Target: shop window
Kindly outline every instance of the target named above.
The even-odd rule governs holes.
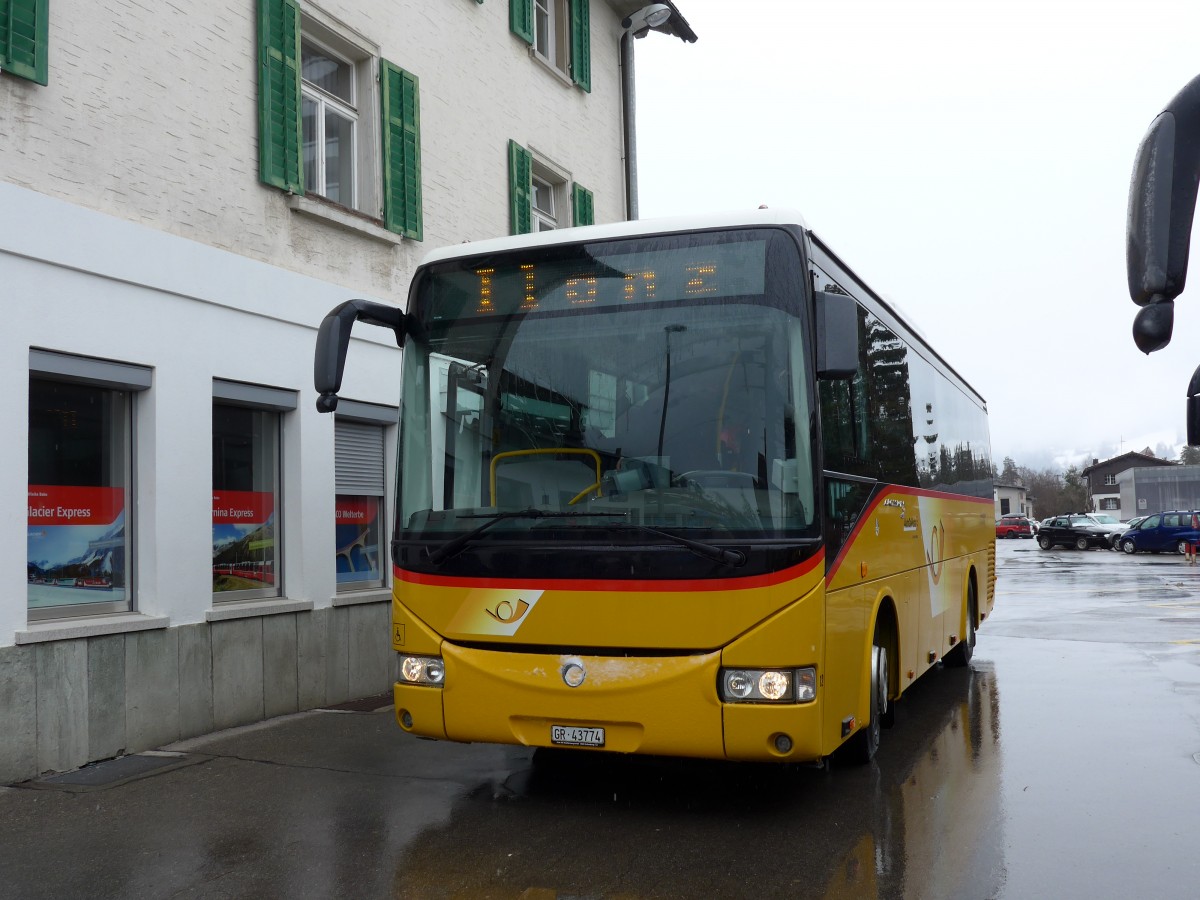
[[[338,592],[383,587],[386,555],[383,541],[385,514],[384,427],[378,424],[352,420],[340,415],[335,422],[335,469],[336,493],[335,560],[336,583]]]
[[[28,617],[33,620],[128,611],[134,607],[132,527],[134,393],[150,388],[149,368],[37,350],[30,351],[27,537]]]
[[[212,472],[212,571],[214,600],[224,601],[281,596],[280,438],[281,412],[295,408],[295,392],[231,382],[214,381]]]

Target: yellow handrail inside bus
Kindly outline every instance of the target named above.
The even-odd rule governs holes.
[[[534,448],[521,450],[505,451],[497,454],[492,458],[490,466],[490,498],[492,507],[496,506],[496,470],[500,461],[507,458],[536,455],[549,455],[570,454],[591,456],[595,462],[596,481],[569,501],[568,505],[573,505],[592,491],[596,491],[598,496],[603,496],[600,492],[601,472],[602,461],[598,452],[588,448]]]

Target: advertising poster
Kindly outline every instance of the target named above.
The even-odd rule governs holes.
[[[360,496],[338,495],[336,499],[336,578],[338,585],[365,582],[382,583],[378,534],[379,498],[372,496]]]
[[[111,487],[28,485],[27,521],[28,597],[30,607],[62,606],[96,602],[118,602],[126,600],[124,487]]]
[[[212,494],[213,546],[213,592],[261,589],[276,585],[275,565],[274,492],[219,490]]]

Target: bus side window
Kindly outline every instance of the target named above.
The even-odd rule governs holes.
[[[826,475],[825,483],[825,526],[826,568],[831,567],[845,542],[852,534],[862,512],[874,491],[875,483],[868,481],[852,481]]]

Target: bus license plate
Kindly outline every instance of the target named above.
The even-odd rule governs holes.
[[[598,727],[587,727],[551,725],[551,743],[557,745],[600,747],[605,746],[605,729]]]

